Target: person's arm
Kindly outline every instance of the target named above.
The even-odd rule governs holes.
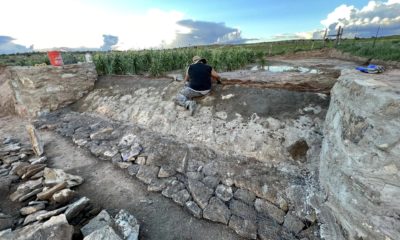
[[[184,78],[185,83],[186,82],[189,82],[189,76],[188,72],[189,68],[188,67]]]
[[[213,69],[212,68],[211,75],[212,79],[216,81],[218,83],[216,84],[221,84],[221,78],[217,72]]]

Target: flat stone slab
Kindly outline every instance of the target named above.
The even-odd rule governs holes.
[[[191,193],[195,202],[203,209],[207,206],[208,202],[212,195],[214,191],[206,186],[201,182],[196,180],[190,179],[187,181],[189,182],[188,186]]]
[[[215,197],[211,198],[209,203],[205,208],[203,214],[204,218],[215,222],[219,222],[224,224],[228,224],[228,223],[231,213],[227,206],[218,198]]]
[[[281,224],[284,222],[284,218],[286,214],[285,212],[277,207],[271,203],[265,200],[260,199],[256,199],[255,204],[255,208],[257,211],[258,212],[266,215],[269,216]]]

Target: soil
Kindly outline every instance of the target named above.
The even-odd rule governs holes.
[[[125,209],[131,212],[140,221],[140,239],[242,239],[226,226],[195,218],[170,200],[157,193],[147,192],[146,185],[131,177],[126,173],[108,163],[98,160],[85,150],[77,147],[70,142],[53,132],[49,131],[39,131],[45,143],[45,153],[49,160],[49,167],[64,169],[66,172],[81,176],[85,179],[85,183],[75,189],[81,196],[87,196],[96,207],[108,209]],[[25,127],[26,121],[16,117],[4,117],[0,119],[0,136],[12,136],[18,138],[23,142],[28,141]],[[16,213],[21,206],[10,201],[7,196],[0,196],[0,209],[7,209],[6,213]]]

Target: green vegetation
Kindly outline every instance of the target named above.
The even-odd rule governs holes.
[[[364,39],[350,40],[346,40],[337,48],[344,52],[348,52],[353,55],[362,57],[378,59],[389,61],[400,61],[400,36],[392,36],[390,37],[380,38],[376,39],[375,45],[374,43],[374,39]]]
[[[209,64],[219,71],[228,71],[242,68],[249,64],[254,62],[258,59],[264,58],[265,53],[261,51],[257,52],[255,50],[247,49],[243,47],[236,48],[226,47],[213,47],[209,48],[205,47],[197,48],[186,48],[166,50],[155,50],[133,51],[120,52],[98,53],[94,55],[93,59],[96,65],[96,68],[99,74],[117,74],[121,75],[130,74],[141,74],[147,72],[154,76],[160,76],[169,71],[184,69],[189,65],[193,56],[198,55],[206,58]]]
[[[180,70],[184,71],[191,62],[191,58],[195,55],[205,57],[210,65],[214,67],[217,71],[229,71],[242,68],[251,63],[256,63],[263,66],[267,64],[265,57],[269,56],[294,53],[301,51],[305,51],[316,50],[324,48],[335,48],[335,43],[333,40],[325,42],[321,40],[290,40],[292,41],[268,42],[251,44],[233,45],[223,45],[201,46],[175,49],[159,50],[123,51],[99,52],[93,52],[93,59],[97,70],[100,75],[108,75],[112,74],[123,75],[143,74],[148,73],[153,76],[161,76],[170,71]],[[370,58],[395,61],[400,61],[400,36],[392,36],[388,37],[363,39],[343,39],[340,45],[336,47],[339,51],[348,52],[353,55]],[[32,66],[43,63],[50,64],[46,53],[28,53],[25,54],[0,55],[0,65],[9,65]],[[62,56],[65,64],[70,64],[84,61],[84,53],[80,52],[63,52]]]

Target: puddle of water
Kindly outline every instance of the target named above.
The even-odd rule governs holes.
[[[304,67],[298,67],[283,65],[278,65],[276,66],[265,66],[264,65],[263,70],[268,71],[273,73],[290,72],[308,73],[313,74],[317,74],[321,73],[321,71],[317,69],[312,69]],[[258,66],[255,66],[250,69],[253,71],[258,71],[262,69]]]

